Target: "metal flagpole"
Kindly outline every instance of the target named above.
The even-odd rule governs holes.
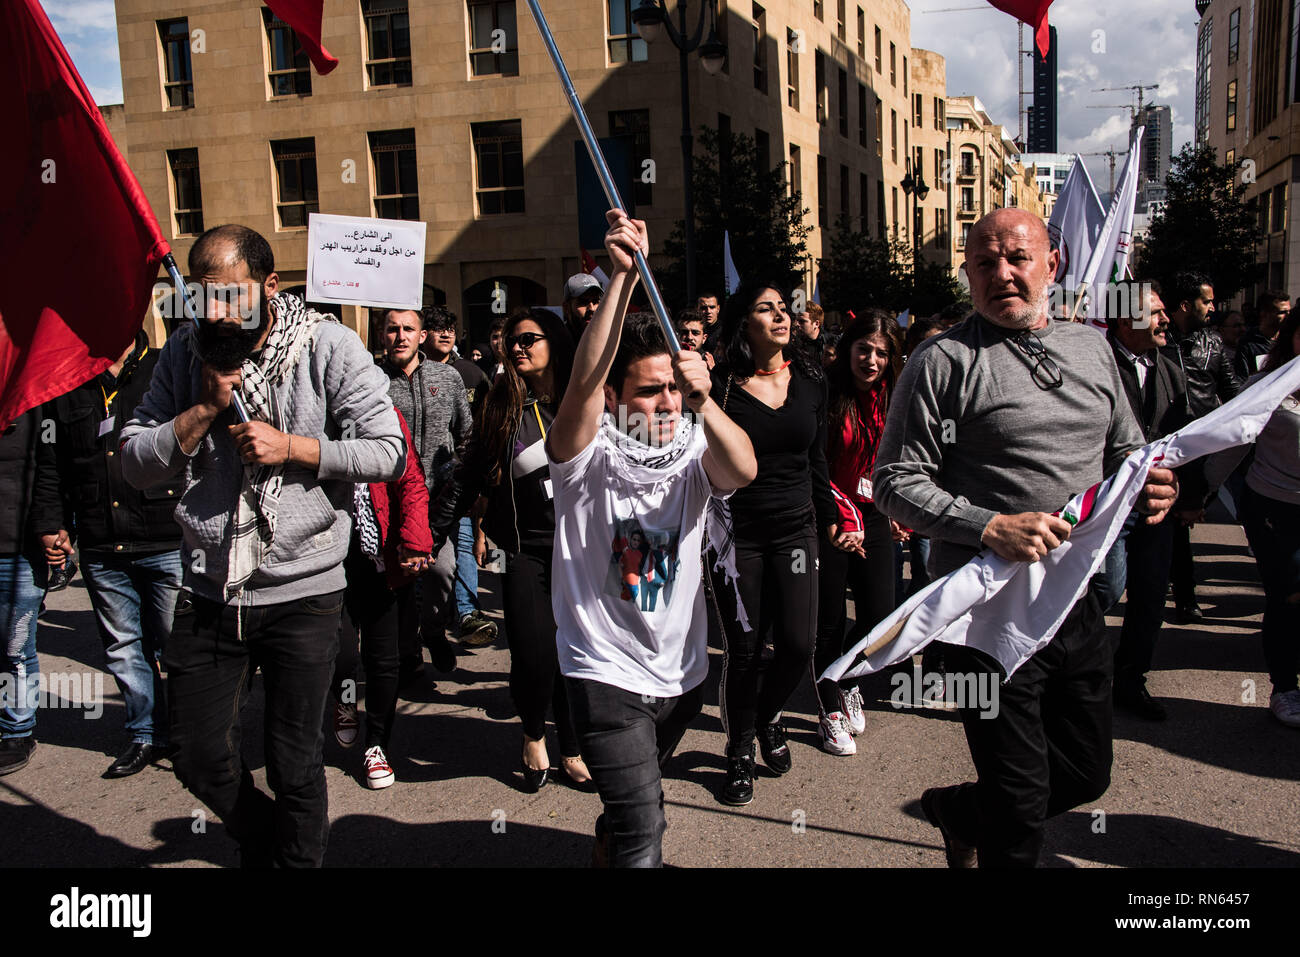
[[[192,302],[189,297],[185,283],[172,253],[168,252],[163,258],[162,262],[170,276],[176,290],[177,295],[182,303],[187,318],[194,324],[197,331],[200,320]],[[237,416],[241,422],[247,423],[251,420],[241,396],[237,390],[232,393],[233,404]]]
[[[611,208],[625,209],[615,184],[557,46],[537,0],[527,0],[528,6],[556,70],[592,162]],[[670,349],[675,353],[682,350],[667,309],[644,254],[639,249],[634,252],[635,264],[645,286],[653,310],[662,328]]]

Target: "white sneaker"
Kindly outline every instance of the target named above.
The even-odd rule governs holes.
[[[386,788],[394,783],[395,775],[388,763],[381,747],[373,746],[365,751],[364,762],[367,788],[376,789]]]
[[[850,732],[847,719],[840,711],[821,715],[819,723],[819,733],[822,749],[830,754],[840,756],[852,755],[856,753],[856,744]]]
[[[840,694],[843,705],[843,712],[846,717],[850,733],[855,736],[864,733],[866,729],[866,721],[864,711],[864,700],[858,687],[854,686],[845,693]]]
[[[1283,693],[1273,693],[1270,698],[1270,709],[1276,719],[1287,726],[1300,728],[1300,690],[1293,690]]]
[[[333,720],[333,729],[336,740],[341,747],[349,749],[356,741],[358,736],[359,724],[358,712],[355,704],[336,703]]]

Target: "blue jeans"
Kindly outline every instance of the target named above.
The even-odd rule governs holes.
[[[0,738],[29,736],[34,732],[39,676],[39,661],[36,649],[37,623],[45,593],[48,571],[42,558],[19,554],[0,555],[0,629],[3,633],[6,651],[0,678]]]
[[[83,557],[83,573],[107,658],[107,666],[124,698],[126,717],[125,727],[133,742],[163,746],[167,741],[166,702],[158,662],[172,629],[182,576],[182,564],[179,550],[138,557],[113,553],[87,554]]]
[[[462,619],[479,608],[476,595],[478,584],[477,566],[473,554],[474,536],[472,520],[466,515],[460,519],[456,544],[456,566],[457,580],[455,584],[455,596],[458,618]]]

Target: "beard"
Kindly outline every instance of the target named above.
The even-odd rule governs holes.
[[[256,307],[259,323],[255,328],[237,328],[230,332],[221,331],[225,323],[199,320],[197,332],[197,345],[200,358],[207,364],[220,371],[227,372],[238,370],[256,347],[270,320],[270,314],[259,291]]]
[[[991,322],[1004,328],[1015,330],[1023,330],[1032,328],[1039,322],[1047,308],[1049,287],[1045,282],[1041,289],[1029,291],[1026,305],[995,317],[984,314]]]

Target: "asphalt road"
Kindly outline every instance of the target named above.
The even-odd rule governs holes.
[[[1149,685],[1171,712],[1164,724],[1117,715],[1112,786],[1100,800],[1049,822],[1042,864],[1055,867],[1300,866],[1300,817],[1297,813],[1300,733],[1272,720],[1258,634],[1263,592],[1239,527],[1205,524],[1194,531],[1204,623],[1194,627],[1165,625]],[[944,866],[939,834],[921,819],[915,803],[923,788],[966,780],[973,771],[959,722],[949,710],[892,707],[889,675],[864,682],[869,724],[855,756],[834,758],[819,751],[812,683],[802,686],[787,713],[794,768],[779,779],[760,769],[754,803],[740,810],[721,805],[713,796],[721,783],[723,742],[716,695],[721,657],[714,649],[705,710],[687,733],[667,774],[665,861],[677,866]],[[387,790],[372,792],[362,785],[360,745],[344,752],[327,734],[326,759],[332,827],[326,865],[580,866],[588,863],[599,797],[557,783],[527,795],[518,772],[521,737],[507,687],[509,661],[504,639],[492,648],[461,652],[458,669],[401,706],[389,754],[398,782]],[[233,842],[177,782],[166,761],[126,780],[107,781],[99,776],[126,742],[121,699],[110,677],[103,676],[103,712],[67,707],[44,708],[37,719],[38,747],[28,768],[0,779],[0,858],[8,866],[229,866],[238,863]],[[42,671],[95,675],[104,659],[80,577],[69,589],[50,595],[38,637]],[[260,729],[262,704],[259,680],[243,716],[246,756],[265,789]],[[499,608],[497,578],[486,574],[481,581],[489,608]]]

